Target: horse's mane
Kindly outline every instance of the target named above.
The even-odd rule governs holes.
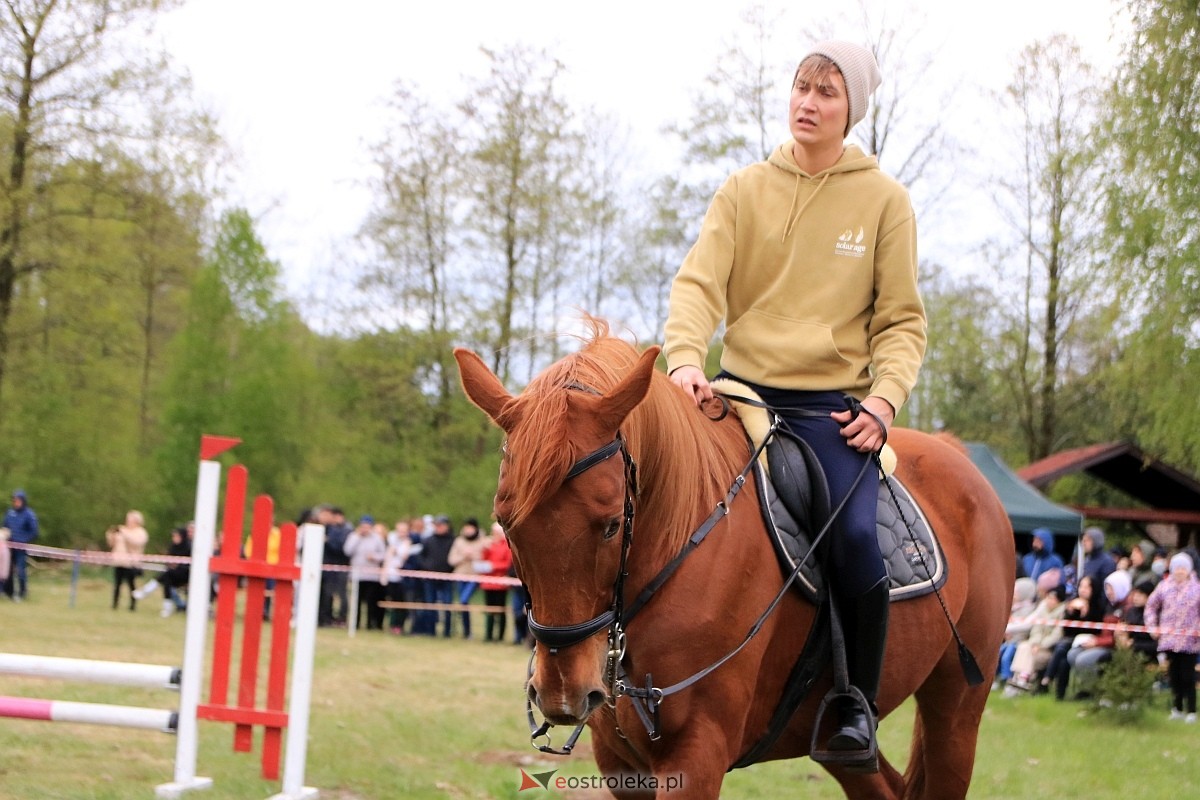
[[[717,424],[693,407],[661,372],[654,373],[645,400],[629,416],[621,428],[631,455],[638,464],[639,489],[637,530],[653,532],[654,541],[667,550],[676,550],[724,495],[749,456],[738,425]],[[501,425],[509,430],[506,481],[514,492],[509,498],[513,523],[523,518],[561,486],[573,462],[587,454],[572,438],[568,412],[573,399],[593,390],[601,395],[608,393],[635,364],[640,352],[632,345],[609,334],[608,324],[587,316],[590,334],[581,350],[558,361],[536,377],[502,414]]]

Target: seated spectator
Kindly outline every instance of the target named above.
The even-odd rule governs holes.
[[[1151,580],[1145,580],[1133,586],[1130,595],[1130,603],[1125,616],[1126,625],[1145,627],[1145,605],[1158,582]],[[1117,631],[1115,639],[1118,646],[1130,647],[1143,656],[1148,663],[1157,663],[1157,641],[1148,631]]]
[[[1077,636],[1067,656],[1067,662],[1071,671],[1075,672],[1080,695],[1089,695],[1103,664],[1111,660],[1112,651],[1115,646],[1114,628],[1106,627],[1089,636],[1085,634]],[[1131,590],[1128,573],[1118,570],[1111,573],[1104,581],[1104,589],[1108,610],[1101,621],[1109,626],[1121,623],[1125,615]]]
[[[1041,680],[1042,687],[1054,686],[1055,698],[1059,700],[1064,699],[1068,684],[1070,667],[1066,658],[1076,637],[1082,635],[1094,635],[1097,630],[1095,626],[1086,623],[1097,623],[1103,620],[1106,608],[1102,593],[1094,591],[1094,583],[1090,577],[1085,575],[1080,579],[1075,596],[1067,601],[1063,615],[1064,624],[1062,637],[1054,647]]]
[[[1008,625],[1006,626],[1005,639],[1000,648],[1000,656],[996,679],[993,684],[993,690],[998,690],[1012,677],[1011,664],[1019,643],[1027,637],[1033,623],[1028,621],[1035,607],[1036,584],[1032,578],[1024,577],[1015,580],[1012,603]]]
[[[1034,621],[1026,638],[1018,645],[1011,667],[1012,677],[1005,691],[1006,696],[1012,696],[1018,693],[1044,688],[1037,681],[1037,675],[1045,669],[1055,646],[1063,636],[1063,627],[1059,624],[1065,610],[1066,591],[1064,587],[1058,586],[1049,591],[1030,617]]]
[[[162,574],[160,580],[152,578],[139,589],[133,592],[134,597],[139,600],[149,595],[161,585],[164,597],[160,615],[164,617],[185,609],[186,605],[181,592],[187,587],[190,575],[190,564],[177,562],[169,565]],[[185,527],[176,527],[171,532],[171,542],[166,555],[178,558],[190,557],[192,539],[194,535],[194,522]]]

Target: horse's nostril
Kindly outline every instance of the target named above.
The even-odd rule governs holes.
[[[528,682],[526,686],[526,693],[528,698],[530,702],[536,703],[538,693],[532,682]]]
[[[587,694],[587,709],[589,713],[598,708],[606,702],[607,696],[605,692],[597,690],[593,690]]]

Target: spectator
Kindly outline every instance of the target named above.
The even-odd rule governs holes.
[[[384,560],[385,596],[388,602],[412,603],[416,598],[408,591],[411,587],[410,578],[401,575],[401,571],[407,568],[406,563],[413,548],[419,546],[410,537],[410,526],[408,521],[403,519],[396,522],[393,530],[389,532],[386,539],[387,547]],[[389,615],[389,626],[392,633],[398,635],[403,634],[408,615],[408,608],[392,608]]]
[[[488,575],[493,578],[507,576],[512,563],[511,549],[502,526],[498,523],[492,523],[488,545],[483,552],[483,558],[489,568]],[[503,642],[505,638],[506,618],[505,611],[487,613],[485,624],[485,642]],[[484,592],[486,606],[504,607],[507,603],[508,585],[484,579],[480,581]]]
[[[1155,573],[1152,567],[1154,555],[1156,548],[1155,544],[1149,540],[1143,539],[1130,551],[1130,575],[1132,583],[1135,587],[1146,581],[1150,581],[1155,585],[1161,577]]]
[[[1167,575],[1169,561],[1167,551],[1161,547],[1157,547],[1151,565],[1152,570],[1160,581]]]
[[[482,561],[484,550],[489,542],[482,536],[477,520],[469,517],[464,523],[458,536],[455,540],[448,556],[448,562],[456,575],[470,576],[456,584],[457,601],[461,605],[468,605],[479,584],[475,578],[477,574],[476,564]],[[463,638],[471,639],[471,619],[469,610],[461,611]]]
[[[1011,664],[1019,643],[1027,637],[1032,626],[1031,615],[1035,608],[1036,582],[1027,576],[1015,580],[1012,604],[1004,641],[1001,646],[997,675],[992,688],[997,691],[1012,678]]]
[[[333,507],[323,504],[316,507],[314,514],[316,522],[324,526],[325,532],[322,560],[323,566],[320,587],[320,598],[318,618],[318,627],[332,626],[345,619],[346,611],[346,593],[347,571],[335,568],[348,566],[349,561],[344,552],[344,545],[349,533],[344,524],[339,522],[339,516],[335,515]]]
[[[39,536],[39,525],[36,513],[28,505],[26,493],[21,488],[12,492],[11,507],[6,512],[1,526],[9,531],[8,541],[14,545],[31,545]],[[27,597],[27,553],[24,547],[11,547],[9,579],[5,582],[5,592],[9,599],[20,603]]]
[[[1055,646],[1051,654],[1041,681],[1041,685],[1048,688],[1053,684],[1056,700],[1064,700],[1068,685],[1070,664],[1066,660],[1076,638],[1081,635],[1094,635],[1095,627],[1086,623],[1098,623],[1103,619],[1106,608],[1102,593],[1094,591],[1095,584],[1090,577],[1084,576],[1079,582],[1077,594],[1066,603],[1063,615],[1064,624],[1062,637]]]
[[[1124,620],[1129,626],[1146,627],[1145,608],[1150,594],[1154,591],[1157,581],[1145,580],[1133,586],[1130,595],[1130,603]],[[1118,646],[1130,647],[1143,656],[1147,662],[1154,663],[1157,659],[1157,640],[1147,631],[1117,631],[1115,640]]]
[[[1010,697],[1023,692],[1042,688],[1037,679],[1038,674],[1046,668],[1054,648],[1063,635],[1062,626],[1057,622],[1062,618],[1065,608],[1066,592],[1064,587],[1057,586],[1048,591],[1031,616],[1035,621],[1031,626],[1027,637],[1019,643],[1014,656],[1011,669],[1013,676],[1005,690],[1005,695]]]
[[[1115,646],[1115,630],[1111,627],[1105,627],[1090,635],[1077,636],[1067,656],[1069,667],[1075,674],[1079,695],[1089,695],[1103,664],[1111,660],[1112,651]],[[1123,622],[1129,603],[1128,599],[1132,589],[1128,573],[1117,569],[1104,580],[1104,589],[1108,610],[1101,621],[1109,626]]]
[[[152,593],[158,586],[162,586],[164,599],[160,615],[165,618],[178,611],[187,608],[180,591],[187,586],[190,574],[190,564],[177,562],[168,565],[161,577],[161,582],[153,577],[139,589],[133,592],[134,598],[140,600]],[[192,540],[194,533],[194,522],[189,522],[187,526],[176,527],[171,532],[171,543],[168,548],[167,555],[176,558],[190,558]]]
[[[382,630],[384,613],[379,603],[383,596],[386,579],[384,571],[384,563],[387,553],[387,544],[383,525],[377,525],[372,516],[362,516],[355,530],[348,536],[344,546],[344,551],[349,560],[352,575],[357,584],[358,608],[353,610],[358,624],[362,624],[364,617],[359,611],[365,606],[365,627],[369,630]]]
[[[1021,565],[1025,576],[1036,582],[1042,573],[1051,569],[1061,569],[1064,565],[1062,558],[1054,551],[1054,536],[1051,530],[1043,527],[1032,530],[1031,550],[1021,558]]]
[[[440,515],[433,520],[433,533],[424,540],[422,552],[422,569],[426,571],[447,574],[451,573],[452,569],[448,559],[455,540],[451,527],[451,521],[446,515]],[[424,586],[424,603],[437,604],[449,605],[452,601],[454,587],[452,580],[426,579]],[[437,619],[437,611],[430,609],[422,611],[421,634],[436,635]],[[443,616],[443,636],[449,638],[452,633],[452,612],[446,609]]]
[[[0,591],[7,595],[7,587],[11,565],[11,552],[8,546],[8,540],[10,533],[7,528],[0,528]]]
[[[118,609],[122,584],[128,584],[130,595],[129,611],[136,611],[136,578],[141,572],[138,560],[144,553],[148,538],[142,515],[139,511],[133,510],[127,512],[124,524],[107,528],[106,539],[111,550],[114,570],[114,584],[112,600],[112,610]]]
[[[528,623],[529,596],[525,584],[521,583],[512,587],[510,604],[514,622],[514,644],[519,646],[525,644],[527,640],[531,648],[534,642],[529,636]],[[508,577],[517,577],[515,559],[508,571]]]
[[[275,565],[279,563],[282,533],[274,519],[267,535],[266,553],[265,560],[268,565]],[[271,606],[276,582],[274,578],[270,578],[265,581],[265,588],[262,616],[263,621],[270,621]],[[242,549],[245,558],[250,559],[253,554],[253,538],[252,533],[245,541]]]
[[[1196,685],[1195,672],[1200,645],[1200,636],[1193,635],[1200,627],[1200,584],[1194,574],[1194,562],[1190,556],[1181,552],[1170,558],[1168,576],[1155,587],[1146,604],[1145,617],[1148,626],[1164,628],[1157,636],[1159,653],[1165,655],[1168,668],[1168,680],[1172,694],[1172,705],[1169,720],[1183,719],[1186,723],[1195,723],[1197,718]]]
[[[1084,558],[1081,576],[1090,576],[1093,581],[1093,586],[1102,586],[1105,580],[1116,568],[1115,559],[1104,549],[1105,535],[1102,529],[1095,527],[1089,527],[1084,532],[1080,542]]]

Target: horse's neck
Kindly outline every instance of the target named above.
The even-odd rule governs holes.
[[[640,421],[642,434],[638,466],[639,484],[638,517],[639,545],[650,543],[644,555],[650,563],[665,562],[677,554],[689,537],[713,511],[737,477],[739,467],[726,462],[713,464],[714,457],[719,451],[715,438],[721,434],[717,423],[695,416],[689,419],[668,401],[645,405]],[[695,415],[695,411],[689,408],[683,413]]]

